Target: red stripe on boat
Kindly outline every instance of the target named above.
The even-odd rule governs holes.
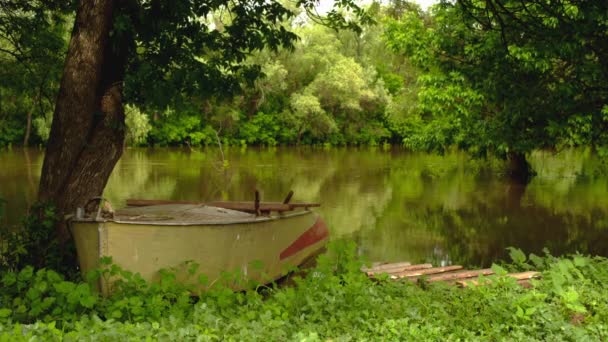
[[[282,260],[295,254],[307,247],[312,245],[328,237],[328,230],[324,221],[319,217],[313,226],[312,226],[296,239],[293,243],[280,253],[280,259]]]

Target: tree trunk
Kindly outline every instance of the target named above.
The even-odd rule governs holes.
[[[88,199],[102,194],[110,174],[123,151],[124,131],[124,111],[122,103],[122,83],[126,61],[126,52],[122,45],[111,44],[109,33],[112,26],[114,1],[110,0],[81,0],[79,5],[64,67],[59,93],[57,98],[49,140],[47,146],[39,187],[39,200],[53,203],[57,208],[59,215],[74,212],[77,206],[83,206]],[[55,231],[61,244],[70,238],[65,224],[59,224]]]
[[[528,184],[535,173],[534,172],[531,166],[528,162],[524,153],[514,152],[509,152],[507,156],[507,174],[513,182],[524,185]]]
[[[23,146],[26,147],[29,145],[29,140],[31,132],[32,118],[32,111],[28,111],[27,114],[26,129],[24,137]]]

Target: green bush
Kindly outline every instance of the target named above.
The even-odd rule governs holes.
[[[127,144],[131,146],[137,146],[145,144],[149,133],[152,128],[149,121],[149,117],[144,113],[137,107],[133,105],[125,105],[125,124],[127,129],[125,139]]]
[[[77,320],[84,313],[95,306],[98,300],[97,295],[92,292],[88,284],[65,281],[63,276],[51,270],[43,269],[36,271],[30,265],[17,272],[5,272],[1,277],[2,288],[0,299],[2,306],[0,310],[0,320],[8,320],[24,323],[29,323],[39,320],[46,322],[56,321],[60,322]]]
[[[55,233],[55,228],[59,218],[53,205],[44,203],[36,203],[31,206],[20,227],[13,229],[4,228],[0,229],[0,268],[11,270],[19,270],[31,266],[38,268],[49,268],[71,277],[75,276],[76,272],[75,266],[66,260],[75,260],[75,248],[71,241],[59,246]]]
[[[278,142],[279,133],[281,128],[278,119],[276,115],[266,114],[262,112],[258,112],[251,120],[241,124],[239,128],[239,138],[246,141],[247,144],[254,145],[275,146]]]

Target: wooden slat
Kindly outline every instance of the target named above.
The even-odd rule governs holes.
[[[222,208],[255,213],[256,211],[256,206],[254,201],[219,201],[209,202],[185,201],[157,200],[133,199],[128,199],[126,204],[131,207],[135,207],[156,205],[177,204],[191,204],[215,206]],[[274,211],[281,212],[290,211],[296,208],[320,207],[320,203],[295,203],[285,204],[277,202],[259,202],[259,211],[263,212]]]
[[[429,269],[433,267],[432,264],[416,264],[414,265],[407,266],[403,266],[396,268],[391,268],[380,271],[380,273],[388,273],[392,275],[394,274],[401,273],[407,271],[413,271],[425,269]]]
[[[510,273],[506,275],[513,278],[514,278],[519,281],[523,281],[528,280],[535,278],[540,278],[541,274],[540,272],[532,271],[526,271],[528,272],[514,273]]]
[[[540,272],[532,271],[525,271],[527,272],[515,273],[510,273],[506,275],[516,279],[519,280],[529,279],[536,278],[540,277],[541,273]]]
[[[480,270],[466,270],[430,276],[426,279],[428,282],[449,281],[462,280],[462,279],[478,277],[480,275],[490,275],[494,273],[491,269],[482,269]]]
[[[432,264],[419,264],[415,265],[405,266],[400,266],[395,268],[391,268],[375,271],[371,271],[367,272],[368,277],[369,276],[373,276],[379,274],[386,273],[390,275],[399,274],[408,271],[413,271],[432,268]]]
[[[177,204],[203,204],[203,203],[196,201],[182,201],[160,200],[155,200],[135,199],[127,199],[126,204],[131,207],[136,207],[156,205]]]
[[[526,283],[529,283],[530,278],[531,279],[540,277],[540,273],[533,271],[527,271],[529,272],[514,273],[510,273],[505,276],[508,276],[514,278],[518,281],[517,282],[525,286]],[[486,279],[483,283],[480,283],[476,280],[468,280],[458,281],[457,284],[463,287],[474,286],[485,285],[491,283],[491,279]]]
[[[453,265],[455,266],[437,267],[411,271],[407,271],[391,274],[391,278],[395,279],[404,278],[409,278],[418,277],[424,275],[434,274],[441,273],[458,270],[462,269],[463,267],[459,265]]]
[[[256,213],[256,206],[254,202],[207,202],[206,205],[235,210]],[[276,211],[280,212],[292,210],[292,206],[280,203],[259,202],[259,211]]]
[[[396,263],[373,263],[371,267],[363,267],[360,269],[364,272],[374,272],[381,271],[386,269],[395,268],[406,266],[410,266],[412,264],[409,262],[400,262]]]
[[[481,282],[474,278],[482,275],[486,276],[495,274],[492,269],[470,270],[463,270],[461,265],[433,268],[431,264],[422,264],[412,265],[408,262],[399,262],[395,263],[375,263],[370,267],[362,267],[361,271],[365,272],[371,279],[376,275],[386,273],[394,280],[406,278],[410,281],[414,281],[418,280],[423,276],[428,276],[424,279],[429,282],[438,282],[442,281],[447,283],[460,285],[462,287],[485,285],[491,283],[493,279],[485,279]],[[516,279],[516,282],[526,288],[532,287],[531,279],[540,277],[540,272],[529,271],[528,272],[512,273],[505,275]]]

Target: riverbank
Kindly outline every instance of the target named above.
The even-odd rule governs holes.
[[[511,253],[515,261],[502,267],[494,266],[497,272],[535,268],[542,270],[542,280],[534,281],[531,289],[524,288],[508,277],[498,277],[491,285],[464,289],[442,284],[419,286],[408,282],[370,281],[360,270],[353,243],[331,247],[329,254],[320,258],[318,266],[303,279],[296,279],[293,287],[267,288],[241,293],[222,290],[205,293],[196,301],[168,276],[163,286],[150,286],[128,276],[119,293],[110,298],[102,299],[91,293],[86,285],[60,281],[52,272],[25,272],[3,275],[0,341],[19,341],[34,338],[46,340],[127,340],[159,339],[164,340],[285,340],[308,341],[335,340],[574,340],[604,340],[608,334],[608,259],[577,255],[561,258],[532,256],[527,258],[517,251]]]

